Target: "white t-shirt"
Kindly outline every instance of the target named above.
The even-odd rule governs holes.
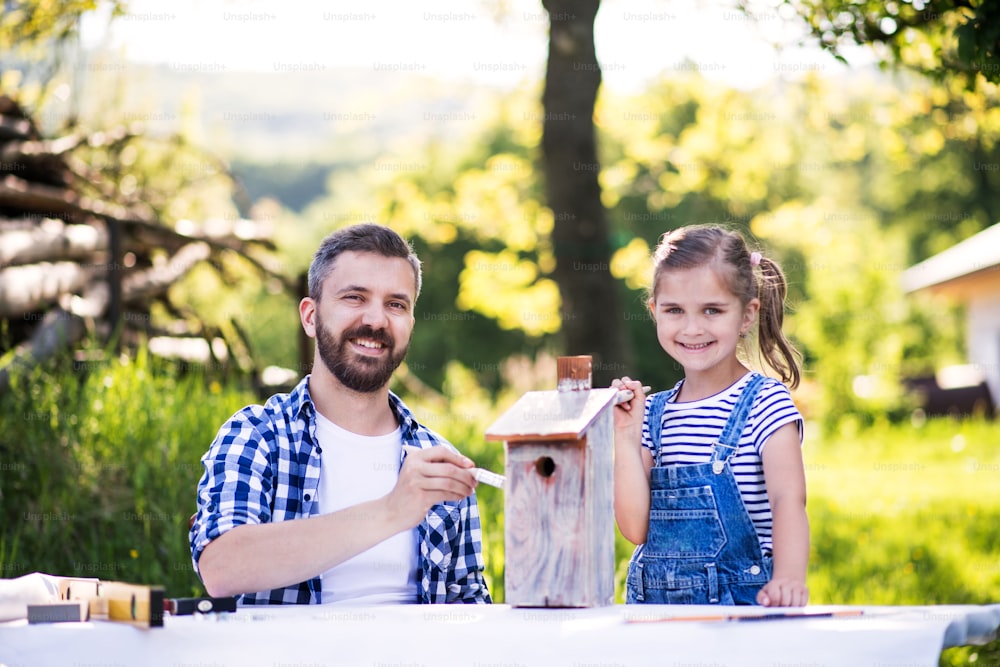
[[[383,436],[362,436],[343,429],[318,413],[316,432],[321,452],[322,467],[318,492],[321,513],[328,513],[381,497],[393,489],[398,479],[402,442],[400,429]],[[345,603],[352,604],[415,603],[417,599],[417,533],[415,528],[395,535],[322,574],[322,603],[327,604]]]

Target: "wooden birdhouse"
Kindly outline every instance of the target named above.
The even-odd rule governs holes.
[[[505,441],[505,593],[508,604],[521,607],[590,607],[614,604],[613,434],[613,409],[618,393],[614,388],[591,389],[591,357],[559,357],[557,391],[527,392],[485,432],[486,440]]]

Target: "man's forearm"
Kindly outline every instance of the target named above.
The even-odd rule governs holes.
[[[398,517],[384,497],[342,510],[309,518],[253,525],[242,525],[232,529],[211,542],[204,549],[198,562],[201,577],[209,594],[215,596],[230,596],[290,586],[313,578],[355,556],[409,527],[403,517]]]

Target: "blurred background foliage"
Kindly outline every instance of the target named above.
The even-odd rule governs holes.
[[[902,270],[1000,221],[1000,96],[987,59],[970,69],[971,76],[924,76],[905,68],[818,75],[743,91],[681,69],[632,96],[601,94],[594,117],[600,148],[602,197],[609,214],[614,252],[610,266],[625,309],[606,314],[625,330],[635,352],[635,367],[604,369],[640,378],[658,391],[679,379],[681,370],[660,350],[644,305],[651,272],[648,255],[662,233],[685,224],[720,222],[739,230],[784,267],[790,283],[787,331],[804,354],[805,380],[794,396],[808,420],[806,442],[813,544],[810,580],[814,603],[988,603],[1000,600],[1000,510],[995,491],[1000,462],[1000,429],[988,414],[972,419],[922,419],[902,381],[965,360],[963,311],[954,304],[901,291]],[[556,213],[545,206],[539,181],[540,86],[528,83],[515,92],[477,92],[486,102],[460,138],[406,135],[394,142],[353,138],[296,163],[260,154],[252,141],[223,155],[245,190],[159,188],[177,194],[161,204],[170,219],[249,212],[272,228],[287,278],[304,272],[319,241],[335,228],[368,219],[389,225],[412,240],[426,268],[411,351],[393,384],[420,417],[487,468],[503,470],[503,447],[483,441],[483,430],[525,391],[555,388],[555,356],[563,352],[560,332],[575,316],[561,308],[550,235]],[[82,366],[69,359],[36,371],[0,397],[3,531],[0,541],[0,576],[39,570],[78,575],[103,566],[116,578],[167,584],[168,593],[185,596],[201,589],[188,564],[186,521],[193,505],[200,458],[225,417],[255,397],[251,382],[147,355],[119,356],[91,343],[96,361]],[[235,259],[228,271],[199,270],[174,287],[178,298],[204,317],[239,320],[261,365],[282,366],[301,374],[295,300]],[[0,92],[17,94],[45,118],[67,118],[94,128],[125,121],[139,109],[120,78],[118,105],[76,101],[70,78],[49,71],[37,86],[23,68],[4,72]],[[949,29],[889,44],[885,59],[926,70],[963,47],[953,40],[957,18],[938,8]],[[503,497],[495,488],[480,488],[490,590],[503,601]],[[136,154],[134,178],[161,183],[208,168],[201,161],[184,168],[148,146]],[[864,3],[849,3],[833,19],[815,18],[815,29],[830,48],[844,40],[869,41],[843,14]],[[174,128],[185,143],[196,144],[211,132],[198,122],[198,98],[185,97]],[[618,535],[619,591],[630,546]],[[979,654],[963,649],[949,654],[956,665]]]

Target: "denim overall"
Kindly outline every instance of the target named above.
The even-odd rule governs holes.
[[[653,466],[650,477],[651,503],[647,542],[637,547],[629,564],[626,586],[626,603],[754,605],[757,592],[771,579],[772,557],[763,555],[755,529],[743,503],[729,460],[738,447],[753,402],[766,377],[755,373],[742,392],[713,449],[711,462],[703,464]],[[652,441],[659,448],[663,406],[677,391],[673,389],[655,395],[651,404],[649,424]]]

